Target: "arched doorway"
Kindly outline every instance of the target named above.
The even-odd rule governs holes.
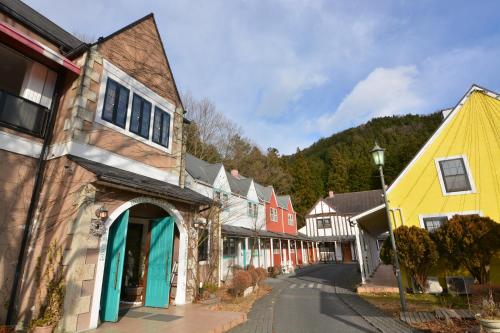
[[[121,304],[139,303],[138,305],[158,307],[168,307],[170,290],[175,298],[175,304],[183,304],[185,300],[186,275],[185,270],[187,263],[187,235],[181,215],[171,204],[165,201],[144,197],[140,197],[132,200],[120,206],[111,214],[106,223],[106,232],[101,239],[91,311],[90,328],[96,328],[100,317],[103,321],[116,321],[118,317],[118,310]],[[176,288],[171,289],[170,284],[174,262],[177,266],[176,283]],[[134,299],[129,298],[134,295],[129,292],[135,285],[142,288],[141,294]]]

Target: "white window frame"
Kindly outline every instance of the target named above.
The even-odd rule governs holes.
[[[145,144],[170,154],[172,153],[173,128],[175,109],[175,105],[160,96],[143,84],[133,78],[123,71],[104,59],[103,62],[103,69],[95,118],[95,122],[112,129],[122,134],[137,140]],[[129,90],[126,121],[124,129],[103,119],[102,116],[108,78],[112,79]],[[148,139],[135,134],[129,131],[132,108],[132,102],[134,93],[145,99],[152,104],[150,119],[150,125]],[[156,143],[152,141],[154,124],[154,119],[155,107],[159,108],[163,111],[169,113],[170,117],[170,126],[168,143],[168,147]]]
[[[420,227],[424,229],[426,229],[424,221],[424,218],[434,218],[445,217],[449,220],[455,215],[476,215],[483,216],[483,215],[482,211],[478,210],[470,210],[468,211],[450,212],[427,214],[423,214],[419,215],[419,219]]]
[[[270,211],[271,221],[274,222],[278,222],[278,212],[277,208],[270,207]],[[274,211],[274,215],[273,213]]]
[[[292,213],[288,213],[288,217],[287,215],[288,220],[286,221],[288,221],[288,225],[291,226],[293,225],[293,215]]]
[[[474,179],[473,179],[468,159],[466,155],[457,155],[453,156],[449,156],[434,159],[437,172],[443,196],[459,195],[470,194],[476,193],[476,189]],[[448,160],[459,159],[460,157],[463,161],[465,169],[471,188],[471,190],[465,191],[451,192],[447,192],[442,173],[440,165],[440,162]]]

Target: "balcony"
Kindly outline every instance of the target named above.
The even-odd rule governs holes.
[[[43,137],[44,136],[49,113],[49,109],[43,106],[22,97],[14,95],[0,89],[0,126],[8,127],[23,132],[39,137]]]

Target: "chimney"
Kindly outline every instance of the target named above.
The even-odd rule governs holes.
[[[232,168],[231,173],[232,176],[237,178],[239,175],[239,173],[237,169],[233,169]]]
[[[334,196],[334,192],[330,190],[328,196],[330,197],[328,198],[333,198]]]

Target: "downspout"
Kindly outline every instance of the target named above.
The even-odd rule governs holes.
[[[58,72],[56,83],[47,125],[47,131],[43,143],[39,158],[37,163],[35,180],[25,224],[24,229],[23,236],[17,261],[14,276],[8,307],[6,321],[6,325],[15,325],[15,307],[18,294],[19,285],[21,280],[25,254],[29,240],[30,232],[38,204],[43,184],[43,180],[46,164],[46,156],[49,150],[49,146],[53,137],[55,122],[61,96],[59,93],[63,84],[63,75]],[[87,53],[84,67],[84,71],[81,78],[81,82],[85,76],[86,67],[89,57],[89,53]]]

